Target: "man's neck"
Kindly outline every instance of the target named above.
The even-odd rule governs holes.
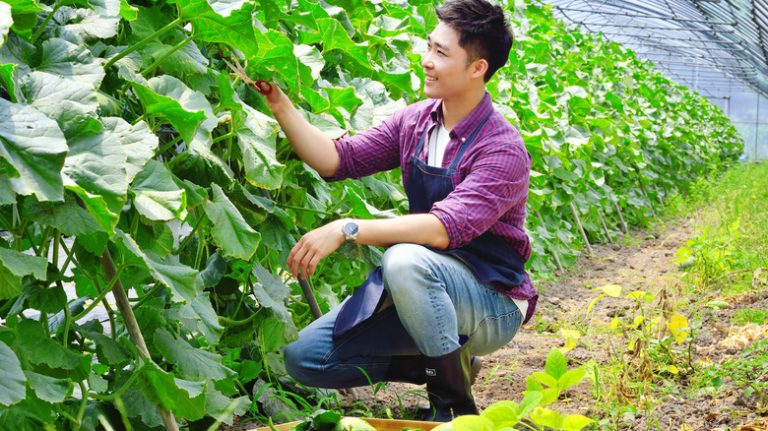
[[[442,102],[443,126],[450,131],[465,118],[480,104],[484,97],[486,92],[484,86],[477,89],[466,93],[460,96],[449,98],[444,98]]]

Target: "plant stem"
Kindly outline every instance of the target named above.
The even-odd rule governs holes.
[[[193,39],[189,36],[180,42],[169,49],[165,52],[152,63],[142,74],[145,77],[149,75],[152,72],[166,59],[171,55],[180,49],[185,45]]]
[[[115,63],[131,53],[141,49],[155,39],[183,22],[181,18],[177,18],[168,24],[140,41],[130,46],[120,53],[113,57],[104,65],[104,69],[108,69]]]
[[[122,386],[117,390],[111,394],[105,395],[101,395],[97,393],[88,394],[92,397],[104,401],[111,401],[116,399],[129,388],[140,375],[140,370],[137,369],[133,372]]]
[[[104,252],[101,257],[101,261],[105,272],[109,278],[116,281],[111,290],[114,296],[119,310],[123,318],[124,324],[142,359],[151,361],[151,357],[137,321],[132,309],[125,291],[117,275],[117,271],[110,253],[109,248],[105,248]],[[166,429],[173,431],[178,431],[178,425],[172,412],[159,405],[158,409],[165,425]]]
[[[155,152],[155,157],[162,155],[172,147],[182,140],[182,136],[177,136],[177,137],[170,141],[166,143]]]
[[[110,280],[110,281],[106,288],[102,291],[99,294],[89,306],[80,313],[74,317],[74,322],[80,319],[86,315],[96,307],[98,303],[102,301],[110,291],[113,286],[117,283],[121,274],[125,267],[120,267],[117,271],[114,278]]]
[[[82,400],[79,408],[77,417],[76,422],[79,429],[82,425],[82,422],[88,402],[88,393],[84,384],[82,381],[79,381],[78,384],[80,388]]]
[[[41,35],[47,25],[53,17],[58,10],[64,5],[60,2],[56,2],[53,9],[51,13],[47,15],[43,21],[33,35],[31,41],[32,44],[35,44],[38,39]]]

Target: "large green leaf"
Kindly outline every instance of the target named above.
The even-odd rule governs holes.
[[[231,377],[235,372],[221,364],[222,359],[220,355],[216,354],[194,347],[182,338],[177,337],[165,330],[162,329],[155,332],[154,337],[154,345],[170,363],[175,364],[181,375],[186,378],[197,379],[210,379],[216,381]]]
[[[202,124],[203,128],[210,131],[215,126],[217,121],[210,104],[202,93],[189,89],[183,82],[171,76],[164,75],[150,79],[146,84],[134,82],[131,83],[135,91],[145,108],[145,115],[157,115],[165,118],[171,123],[187,142],[192,141],[198,128]]]
[[[39,399],[52,403],[59,403],[64,401],[70,390],[71,386],[70,380],[60,379],[44,375],[29,371],[26,371],[25,374],[29,381],[29,385]]]
[[[192,25],[196,39],[203,42],[222,43],[227,44],[240,51],[249,58],[257,55],[258,49],[254,32],[252,15],[254,7],[252,2],[243,2],[241,8],[235,10],[231,9],[221,9],[219,14],[206,0],[178,0],[178,4],[181,17],[190,21]]]
[[[88,355],[79,354],[63,346],[60,342],[56,342],[47,335],[40,322],[29,320],[24,320],[18,326],[18,348],[23,354],[25,360],[37,365],[45,365],[50,368],[54,369],[67,370],[68,376],[74,380],[80,380],[86,378],[90,369],[92,358]]]
[[[30,275],[39,280],[45,280],[46,276],[47,263],[47,259],[36,256],[32,256],[9,249],[4,248],[0,248],[0,299],[13,298],[20,294],[23,288],[23,277]]]
[[[54,34],[77,44],[96,39],[108,39],[114,37],[118,31],[120,19],[120,0],[87,0],[92,7],[88,9],[77,9],[66,7],[59,9],[55,15],[54,20],[59,24],[55,29]]]
[[[66,235],[71,236],[75,236],[93,233],[97,231],[103,230],[99,224],[87,210],[79,206],[71,194],[65,194],[65,202],[37,202],[32,198],[24,200],[24,217],[45,225],[54,227]]]
[[[199,272],[188,266],[181,264],[177,256],[172,255],[162,259],[151,252],[144,252],[133,239],[127,234],[118,230],[115,236],[116,242],[122,243],[126,251],[139,258],[146,266],[152,276],[158,281],[170,289],[172,293],[172,300],[175,302],[185,302],[192,301],[202,288],[201,281],[198,276]]]
[[[261,235],[247,224],[240,213],[217,184],[212,184],[213,199],[203,206],[206,214],[213,224],[211,231],[214,241],[222,250],[223,255],[245,260],[250,260],[257,248]]]
[[[206,399],[204,382],[189,381],[175,378],[173,374],[163,370],[153,363],[146,363],[139,372],[141,373],[138,385],[145,396],[154,403],[172,411],[178,416],[193,420],[201,419],[205,414],[205,407]],[[154,413],[146,413],[143,415],[151,418]],[[144,408],[151,408],[149,405]],[[139,412],[131,412],[135,414]]]
[[[22,91],[28,103],[58,122],[59,126],[67,138],[73,135],[81,134],[89,130],[96,133],[102,127],[93,117],[98,107],[97,92],[91,84],[85,81],[66,79],[56,75],[45,72],[35,71],[24,77],[22,84]]]
[[[137,173],[142,170],[147,161],[154,156],[154,152],[158,146],[158,137],[150,131],[147,125],[144,121],[140,121],[132,125],[120,118],[116,117],[103,117],[101,119],[105,131],[109,132],[116,136],[122,146],[127,158],[127,162],[125,166],[128,183],[132,182]]]
[[[172,176],[163,163],[155,160],[150,160],[136,177],[131,188],[134,194],[134,204],[138,212],[148,219],[156,221],[165,221],[174,219],[180,216],[186,207],[185,191],[177,186]]]
[[[25,399],[26,395],[26,385],[25,387],[26,378],[16,355],[4,342],[0,341],[0,405],[6,407]]]
[[[41,62],[35,69],[39,71],[48,73],[63,78],[89,84],[94,88],[98,88],[105,75],[104,70],[100,62],[96,60],[88,49],[84,46],[74,44],[63,39],[56,38],[43,41]]]
[[[41,201],[63,201],[63,185],[60,172],[64,164],[67,147],[63,134],[56,123],[31,106],[16,104],[0,98],[0,157],[4,158],[16,171],[6,175],[14,192],[23,195],[33,194]]]
[[[254,294],[260,306],[270,308],[274,313],[280,317],[281,321],[285,323],[285,340],[290,341],[296,334],[296,329],[290,314],[285,304],[286,299],[290,294],[290,290],[277,275],[271,273],[257,262],[253,268],[252,272],[258,282],[254,286]]]
[[[62,173],[78,186],[90,193],[105,197],[110,199],[123,200],[128,189],[128,179],[126,169],[127,156],[118,136],[108,131],[104,131],[97,133],[85,133],[71,137],[68,141],[70,150],[65,163]],[[118,213],[120,208],[112,208]]]

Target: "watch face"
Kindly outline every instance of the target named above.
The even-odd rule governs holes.
[[[349,222],[344,225],[343,230],[344,234],[348,237],[353,237],[358,234],[358,229],[359,229],[357,224],[353,222]]]

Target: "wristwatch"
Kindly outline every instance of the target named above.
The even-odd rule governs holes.
[[[346,242],[354,243],[358,237],[359,231],[359,226],[353,221],[349,221],[342,226],[342,232],[344,235]]]

